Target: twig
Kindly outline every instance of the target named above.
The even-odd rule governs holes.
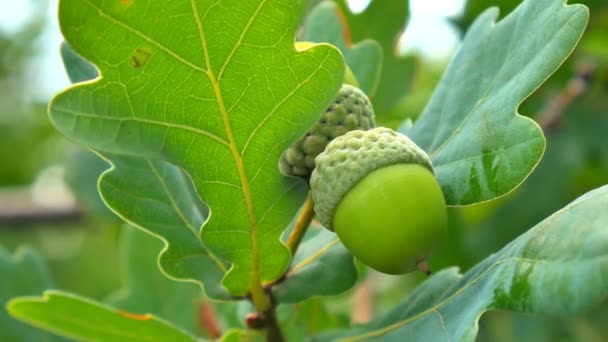
[[[57,193],[53,193],[46,197],[42,203],[40,199],[36,200],[32,194],[32,188],[26,187],[22,188],[0,189],[0,227],[10,227],[18,225],[32,225],[40,223],[61,223],[78,221],[84,217],[83,212],[76,206],[68,195],[62,192]]]
[[[256,330],[265,330],[266,334],[266,340],[269,342],[282,342],[285,340],[276,315],[276,308],[277,304],[275,300],[271,296],[271,304],[268,310],[262,313],[256,312],[247,314],[245,320],[246,325],[249,329]]]
[[[293,256],[295,254],[302,240],[302,239],[311,223],[314,216],[314,203],[310,191],[305,203],[295,224],[293,229],[288,238],[286,244],[291,251]]]
[[[276,304],[273,300],[273,303],[269,309],[264,314],[267,323],[266,330],[266,340],[269,342],[281,342],[285,341],[284,337],[277,318],[276,313]]]
[[[580,96],[587,90],[591,83],[593,74],[596,68],[595,64],[588,62],[584,62],[579,65],[577,73],[567,84],[565,88],[549,101],[537,119],[538,123],[545,133],[549,133],[553,132],[559,128],[564,113],[567,107],[572,104],[573,101]]]
[[[373,302],[372,298],[373,292],[372,279],[369,277],[359,285],[356,289],[353,296],[352,309],[352,313],[351,317],[352,323],[357,324],[364,324],[368,323],[372,320],[373,314]]]
[[[205,302],[201,302],[199,306],[199,326],[208,334],[209,338],[216,339],[220,338],[222,334],[217,319],[213,306],[210,304]]]
[[[420,261],[416,264],[417,269],[421,271],[427,275],[428,276],[429,276],[433,273],[432,272],[428,265],[428,261],[425,259]]]

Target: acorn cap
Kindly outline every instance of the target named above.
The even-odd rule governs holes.
[[[306,135],[297,140],[285,151],[281,157],[279,166],[282,173],[291,176],[309,177],[315,166],[315,157],[324,150],[329,142],[335,138],[353,130],[366,130],[375,127],[375,119],[372,105],[368,97],[359,89],[350,85],[344,84],[333,101]]]
[[[316,167],[312,173],[310,181],[317,219],[324,226],[333,231],[333,217],[338,206],[347,193],[353,188],[366,176],[377,169],[396,164],[419,164],[427,168],[433,173],[433,169],[431,161],[427,154],[410,139],[406,136],[388,128],[381,127],[365,131],[352,131],[331,141],[323,152],[316,157]]]

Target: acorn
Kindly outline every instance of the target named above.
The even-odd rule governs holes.
[[[323,152],[317,156],[315,168],[311,175],[310,182],[317,220],[327,228],[334,231],[351,254],[375,270],[390,274],[401,274],[423,268],[427,258],[447,231],[447,208],[442,191],[435,177],[431,160],[425,152],[406,136],[387,128],[380,127],[366,131],[351,131],[331,141]]]
[[[326,147],[329,142],[347,132],[355,130],[367,130],[375,127],[375,116],[370,100],[360,89],[348,84],[344,84],[332,102],[309,131],[302,137],[296,141],[282,154],[279,166],[282,173],[286,175],[308,178],[315,167],[315,159]]]

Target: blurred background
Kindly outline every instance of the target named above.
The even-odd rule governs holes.
[[[122,223],[103,205],[96,191],[96,179],[107,165],[93,154],[68,142],[53,129],[46,114],[47,103],[53,94],[70,85],[59,55],[59,45],[62,40],[56,18],[57,0],[0,1],[0,252],[11,254],[24,244],[39,252],[50,270],[51,286],[99,300],[117,297],[127,282],[124,245],[128,243]],[[450,246],[444,246],[432,260],[432,268],[436,270],[453,265],[460,267],[463,272],[572,200],[590,190],[608,183],[608,0],[578,0],[590,8],[591,17],[587,30],[576,50],[557,72],[522,105],[519,112],[535,119],[544,130],[547,138],[547,149],[540,165],[522,186],[506,197],[480,205],[450,210]],[[410,90],[400,101],[397,109],[400,119],[416,117],[421,111],[468,26],[487,7],[498,6],[502,17],[519,4],[519,0],[409,0],[410,12],[397,48],[400,53],[416,56],[416,74]],[[608,302],[583,316],[543,318],[504,312],[492,312],[482,316],[479,341],[608,341]],[[328,301],[312,300],[312,308],[321,305],[331,316],[363,322],[392,306],[424,278],[420,274],[392,277],[368,272],[369,277],[351,292]],[[204,305],[193,310],[193,326],[202,335],[213,335],[207,327],[199,325],[194,316],[204,314]],[[368,1],[363,0],[350,3],[354,12],[365,10]],[[148,255],[150,272],[157,272],[153,263],[156,255]],[[0,290],[6,280],[0,273]],[[6,300],[0,294],[0,307]],[[157,251],[161,244],[152,244]]]

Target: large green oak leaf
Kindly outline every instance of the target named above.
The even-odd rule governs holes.
[[[81,340],[94,341],[130,341],[145,341],[150,342],[157,341],[192,342],[197,341],[194,337],[161,319],[149,314],[141,315],[114,309],[82,297],[60,291],[50,290],[44,292],[43,297],[19,297],[9,302],[8,309],[13,316],[34,325],[63,335]]]
[[[162,248],[159,264],[164,273],[175,279],[196,282],[205,288],[208,296],[218,299],[226,299],[230,296],[221,284],[221,280],[227,269],[225,262],[219,259],[205,247],[199,237],[199,229],[208,215],[208,209],[196,193],[189,177],[179,168],[163,160],[152,160],[125,155],[99,154],[113,166],[102,174],[98,183],[99,191],[106,204],[122,219],[165,242],[166,248]],[[68,44],[64,43],[61,47],[62,58],[67,72],[72,82],[81,82],[91,80],[98,76],[96,69],[80,56],[76,54]],[[98,157],[89,152],[89,159]],[[97,176],[102,172],[95,170]]]
[[[192,179],[197,192],[210,207],[211,213],[201,232],[202,241],[213,253],[233,264],[221,283],[234,295],[244,295],[261,282],[272,281],[281,276],[290,260],[290,252],[278,239],[307,195],[304,181],[283,177],[277,167],[280,155],[292,141],[303,135],[330,102],[341,84],[345,65],[339,52],[329,45],[319,45],[299,52],[294,49],[295,29],[302,2],[289,0],[229,1],[210,2],[198,1],[124,1],[62,0],[59,7],[60,25],[67,42],[82,56],[96,65],[102,77],[68,89],[54,98],[50,106],[50,116],[56,127],[68,137],[103,153],[128,155],[148,159],[163,159],[184,169]]]
[[[581,5],[566,5],[564,0],[528,0],[499,22],[495,22],[498,13],[495,8],[484,12],[471,27],[420,117],[412,127],[405,125],[399,130],[409,136],[430,155],[434,165],[436,175],[449,205],[465,205],[489,200],[509,192],[524,180],[540,161],[545,147],[545,141],[541,130],[534,121],[517,113],[518,106],[559,67],[574,49],[584,30],[588,16],[587,8]]]
[[[407,340],[434,341],[474,341],[477,334],[479,317],[487,310],[507,310],[556,316],[577,315],[608,298],[608,209],[608,184],[579,198],[537,225],[463,275],[458,274],[455,268],[444,270],[428,279],[395,308],[370,324],[319,336],[318,341],[403,341]]]

